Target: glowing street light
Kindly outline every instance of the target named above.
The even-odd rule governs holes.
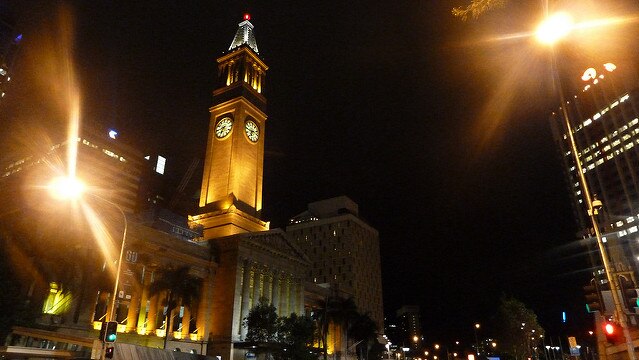
[[[62,200],[76,199],[79,198],[84,191],[85,187],[83,183],[79,181],[75,178],[69,177],[57,177],[50,183],[49,187],[50,193],[54,198]]]
[[[567,109],[560,77],[559,76],[556,55],[552,46],[554,44],[563,38],[574,28],[571,18],[563,12],[549,17],[538,27],[537,34],[537,39],[544,44],[551,46],[552,54],[552,71],[553,79],[556,83],[558,88],[563,118],[578,176],[581,184],[582,192],[588,207],[587,211],[596,239],[602,263],[604,267],[608,282],[613,290],[611,293],[613,300],[615,311],[615,318],[619,323],[623,331],[626,342],[628,355],[630,360],[636,360],[633,343],[619,296],[616,289],[620,289],[616,278],[612,273],[607,251],[604,244],[597,218],[598,210],[602,206],[601,201],[592,198],[589,186],[582,167]],[[553,32],[556,36],[550,36]]]
[[[80,199],[83,194],[87,194],[95,198],[105,202],[115,207],[122,215],[124,226],[120,250],[112,299],[108,319],[108,321],[116,321],[115,316],[115,304],[119,285],[123,255],[125,247],[128,223],[126,216],[120,206],[108,200],[93,193],[87,192],[85,191],[86,187],[81,181],[73,177],[58,177],[51,182],[48,188],[49,188],[50,193],[54,198],[62,200],[75,200]]]
[[[544,44],[552,45],[563,38],[570,33],[573,28],[573,21],[571,16],[564,12],[559,12],[549,17],[539,25],[535,33],[537,40]]]
[[[474,326],[474,333],[476,344],[476,349],[475,349],[478,356],[480,355],[479,350],[479,344],[478,337],[477,333],[480,327],[480,325],[479,323],[475,323]]]

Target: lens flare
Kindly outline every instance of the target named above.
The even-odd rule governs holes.
[[[546,44],[553,44],[560,40],[571,32],[573,28],[573,22],[572,18],[569,14],[562,12],[552,15],[540,24],[535,33],[535,34],[539,42]]]

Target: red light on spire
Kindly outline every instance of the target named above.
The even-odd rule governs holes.
[[[243,15],[243,19],[247,21],[249,21],[251,17],[250,18],[250,14],[246,13]]]

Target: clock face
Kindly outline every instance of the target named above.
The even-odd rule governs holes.
[[[225,117],[218,121],[218,122],[215,128],[215,133],[218,138],[222,138],[228,135],[232,129],[233,121],[230,117]]]
[[[246,134],[250,141],[255,142],[257,142],[259,138],[259,128],[257,124],[253,121],[251,120],[247,120],[245,124],[245,130]]]

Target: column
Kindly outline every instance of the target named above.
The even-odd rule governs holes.
[[[184,308],[184,312],[182,320],[182,329],[181,334],[183,339],[189,340],[190,332],[189,330],[190,328],[191,312],[189,307],[185,306]]]
[[[145,270],[144,276],[142,282],[140,300],[140,304],[137,323],[137,333],[144,335],[148,334],[147,317],[146,309],[147,305],[148,297],[148,289],[150,282],[151,277]]]
[[[154,334],[157,327],[158,300],[159,296],[158,293],[150,298],[149,310],[147,318],[146,323],[147,334]]]
[[[280,285],[281,292],[278,307],[280,316],[284,316],[288,315],[288,308],[289,286],[290,286],[289,279],[289,274],[284,273],[281,280]]]
[[[134,332],[136,329],[138,314],[140,312],[141,306],[140,300],[141,298],[141,293],[142,289],[138,287],[137,288],[132,295],[130,300],[129,307],[127,314],[127,320],[125,330],[125,332]]]
[[[272,299],[272,303],[276,308],[278,315],[282,315],[280,313],[280,285],[281,281],[280,277],[280,273],[277,269],[273,273]]]
[[[262,283],[262,269],[260,266],[256,265],[254,268],[253,281],[253,307],[259,303],[259,300],[261,296],[260,290],[260,286]]]
[[[271,304],[272,302],[272,297],[273,277],[273,273],[269,269],[265,269],[263,273],[264,273],[263,280],[263,292],[262,296],[266,297],[269,301]]]
[[[249,308],[250,285],[251,265],[249,261],[245,259],[243,267],[242,294],[241,310],[240,323],[241,324],[246,316],[247,316],[249,311],[248,306]],[[245,338],[247,330],[244,326],[240,326],[240,333],[242,341]]]
[[[298,284],[297,279],[293,278],[292,278],[290,283],[289,302],[289,314],[294,313],[298,314],[296,315],[301,315],[298,310],[298,295],[297,297]]]
[[[215,274],[213,269],[209,269],[208,275],[202,282],[201,294],[196,315],[196,321],[198,340],[202,341],[208,339],[208,334],[211,328],[213,319],[212,320],[213,306],[214,282]]]
[[[298,296],[298,310],[300,315],[304,315],[305,313],[305,307],[304,286],[304,281],[303,279],[299,279]]]

